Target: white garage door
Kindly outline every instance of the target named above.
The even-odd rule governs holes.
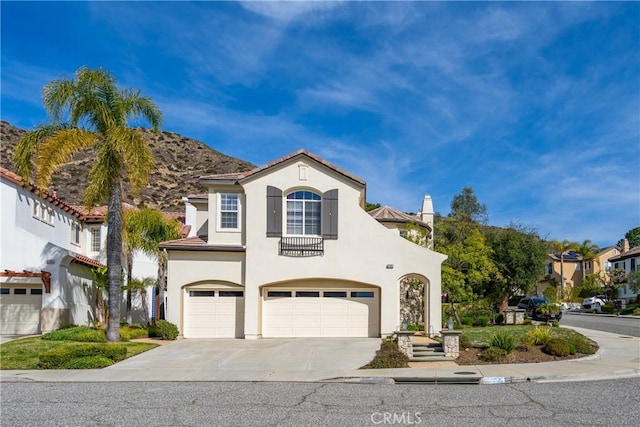
[[[379,337],[379,305],[378,291],[374,289],[339,289],[323,290],[295,289],[287,290],[272,288],[264,290],[263,311],[263,329],[262,336],[266,338],[275,337]]]
[[[0,334],[13,334],[17,335],[28,334],[36,334],[40,333],[40,317],[42,302],[42,288],[14,286],[4,286],[0,288]]]
[[[244,336],[244,292],[240,290],[187,289],[185,294],[184,317],[184,326],[183,337],[188,338],[235,338]]]

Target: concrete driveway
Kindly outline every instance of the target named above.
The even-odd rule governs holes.
[[[312,381],[340,377],[357,369],[371,361],[380,345],[380,338],[300,338],[294,339],[237,340],[233,339],[183,339],[167,344],[94,373],[105,377],[100,380],[131,380],[204,381]]]

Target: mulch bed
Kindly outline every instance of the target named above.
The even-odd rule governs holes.
[[[541,350],[541,346],[535,346],[526,350],[517,349],[500,360],[492,361],[485,361],[480,358],[483,349],[473,348],[469,348],[461,351],[459,356],[454,362],[459,365],[483,365],[494,364],[517,363],[534,363],[558,361],[563,360],[577,359],[587,357],[582,354],[570,355],[566,357],[560,357],[548,355]]]

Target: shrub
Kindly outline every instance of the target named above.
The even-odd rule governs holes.
[[[132,328],[131,326],[127,326],[120,329],[121,337],[125,336],[129,339],[143,338],[148,336],[148,332],[146,328]]]
[[[554,338],[550,340],[543,346],[542,351],[548,354],[555,356],[564,357],[570,355],[570,348],[569,344],[565,341],[558,338]]]
[[[96,355],[94,356],[89,356],[71,359],[65,366],[65,369],[97,369],[102,368],[113,365],[115,363],[113,360],[101,355]]]
[[[525,342],[531,342],[535,345],[544,345],[553,338],[553,334],[551,328],[547,326],[537,326],[534,330],[527,332],[523,340]]]
[[[492,336],[490,343],[491,347],[495,347],[503,350],[507,354],[511,353],[515,348],[516,344],[515,339],[513,335],[505,331],[501,331]]]
[[[460,335],[459,342],[460,348],[464,349],[473,347],[473,346],[472,342],[468,336],[463,333],[463,334]]]
[[[469,316],[463,316],[459,319],[462,323],[462,325],[471,326],[473,325],[474,321],[473,317]]]
[[[613,313],[615,310],[615,306],[613,302],[611,301],[607,302],[601,306],[601,312],[604,313]]]
[[[67,326],[52,332],[45,334],[41,337],[43,340],[60,341],[70,340],[74,340],[77,335],[87,332],[95,331],[95,329],[87,326]]]
[[[485,361],[497,361],[503,359],[506,355],[507,353],[502,349],[495,347],[490,347],[486,349],[485,349],[480,356],[481,359]]]
[[[407,326],[407,330],[410,331],[424,331],[424,324],[420,323],[408,323]]]
[[[532,320],[528,318],[525,318],[523,322],[523,325],[530,325],[532,324]]]
[[[576,334],[569,337],[568,344],[574,348],[576,352],[581,354],[590,355],[594,353],[593,347],[590,341],[585,337],[581,335]],[[575,354],[574,352],[570,354]]]
[[[82,358],[90,356],[102,356],[108,358],[114,362],[118,362],[125,359],[127,352],[125,345],[113,344],[102,344],[85,343],[81,344],[74,344],[64,345],[55,349],[50,350],[40,353],[38,367],[44,369],[64,369],[69,362],[73,359]]]
[[[130,329],[145,329],[146,331],[146,327],[140,324],[134,323],[132,324],[127,326],[129,330]]]
[[[501,313],[500,313],[496,315],[494,319],[494,323],[499,324],[503,324],[504,322],[504,315]]]
[[[149,327],[149,337],[158,337],[164,340],[175,340],[179,334],[178,327],[174,324],[165,320],[158,320],[157,322]]]
[[[404,368],[408,367],[408,357],[398,349],[397,343],[392,340],[384,340],[381,344],[381,348],[376,353],[376,355],[372,361],[363,367],[365,369],[376,369],[399,368]]]
[[[88,331],[82,332],[78,334],[73,337],[73,341],[86,342],[94,342],[98,343],[103,342],[107,342],[106,334],[105,334],[104,330],[90,330]]]
[[[477,316],[473,321],[473,326],[485,327],[489,324],[490,320],[490,317],[488,316]]]

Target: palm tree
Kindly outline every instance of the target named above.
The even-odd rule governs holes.
[[[95,148],[94,162],[88,176],[87,188],[84,192],[84,204],[89,208],[107,200],[108,211],[107,220],[107,253],[109,309],[107,336],[108,341],[119,341],[120,299],[120,279],[122,267],[122,186],[126,178],[134,192],[140,192],[147,182],[155,160],[140,130],[129,128],[130,119],[144,118],[157,131],[162,119],[162,113],[149,98],[141,97],[139,91],[119,88],[114,77],[103,69],[89,69],[83,67],[76,71],[74,78],[50,81],[43,89],[43,104],[49,116],[50,124],[41,126],[23,136],[16,147],[14,158],[19,173],[26,182],[30,182],[31,167],[34,171],[36,184],[45,188],[55,172],[78,152],[91,147]]]
[[[554,240],[550,242],[551,246],[555,252],[559,252],[561,268],[561,297],[564,302],[565,296],[565,289],[564,266],[564,254],[568,251],[573,250],[577,250],[579,246],[577,243],[566,240],[560,241]]]
[[[164,297],[164,290],[166,266],[166,260],[164,254],[159,248],[159,244],[164,241],[176,239],[180,237],[181,223],[174,219],[169,219],[161,212],[152,209],[144,208],[143,209],[126,211],[124,215],[124,245],[127,262],[131,266],[134,251],[139,250],[158,261],[158,279],[159,299],[162,301]],[[128,298],[127,310],[130,310],[130,297]],[[158,310],[156,310],[156,319],[158,316]]]
[[[585,262],[594,259],[596,254],[600,251],[599,245],[593,244],[591,240],[584,240],[582,244],[581,243],[576,251],[582,258],[581,264],[582,270],[582,279],[584,280],[586,275],[585,268]]]

